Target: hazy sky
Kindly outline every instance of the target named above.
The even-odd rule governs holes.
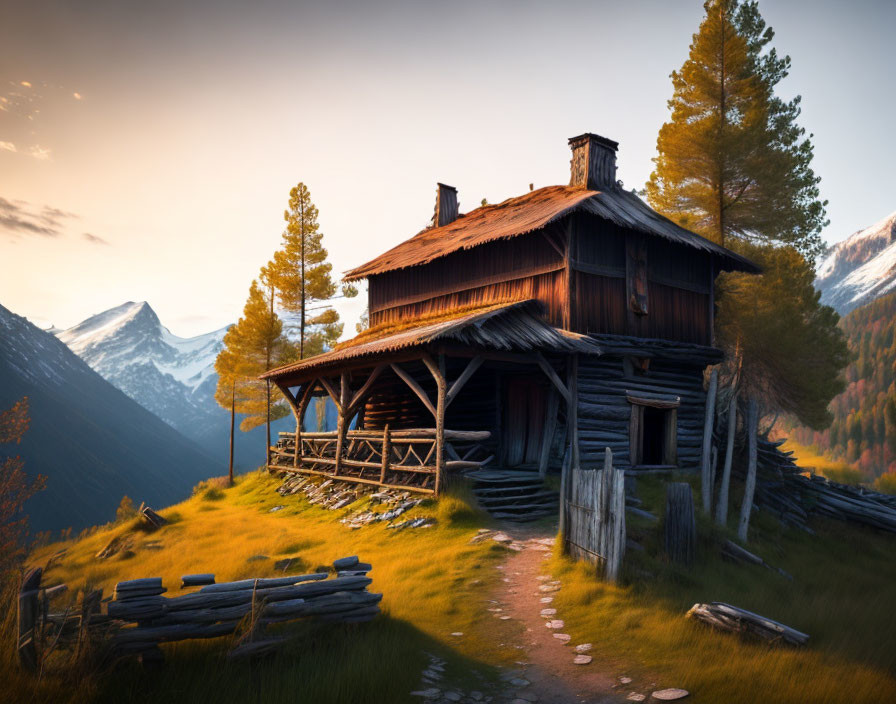
[[[0,304],[42,325],[66,326],[127,300],[148,300],[175,334],[192,335],[225,325],[239,317],[250,282],[278,245],[289,188],[302,179],[312,190],[335,271],[345,271],[419,231],[432,215],[436,180],[458,186],[462,211],[537,187],[568,181],[568,137],[590,130],[619,141],[619,175],[627,187],[642,187],[652,168],[657,132],[667,115],[671,71],[681,66],[703,13],[698,0],[607,2],[225,2],[4,0],[0,6]],[[761,1],[762,14],[777,32],[775,46],[794,60],[791,75],[781,86],[784,95],[803,94],[803,125],[815,134],[816,162],[831,223],[823,236],[834,242],[896,210],[896,85],[892,44],[896,2]],[[350,330],[363,302],[343,306]]]

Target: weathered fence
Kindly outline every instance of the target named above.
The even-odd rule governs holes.
[[[40,588],[41,570],[33,570],[24,581],[19,597],[18,644],[19,659],[25,669],[37,671],[41,660],[41,640],[64,646],[83,642],[89,636],[109,645],[111,656],[137,655],[152,660],[161,660],[160,643],[193,639],[219,637],[241,632],[241,638],[233,644],[228,657],[256,655],[273,650],[287,638],[283,635],[266,637],[264,630],[268,625],[310,617],[327,622],[358,623],[369,621],[377,615],[382,595],[366,592],[371,579],[366,576],[371,567],[354,556],[334,561],[336,578],[328,578],[328,572],[270,578],[249,579],[216,584],[212,574],[185,575],[180,588],[202,586],[198,591],[170,598],[162,596],[167,590],[159,577],[119,582],[104,614],[100,611],[100,591],[75,612],[50,613],[48,609],[47,591]]]
[[[566,551],[574,557],[596,563],[608,581],[615,582],[619,577],[626,544],[624,470],[613,469],[611,450],[606,449],[603,470],[572,469],[569,473],[569,486],[564,489],[567,495],[565,503],[566,519]]]
[[[301,432],[298,448],[295,433],[281,433],[278,444],[271,449],[270,469],[319,475],[348,481],[409,490],[426,493],[435,493],[437,483],[439,442],[436,428],[401,429],[391,431],[387,425],[383,430],[347,430],[341,449],[337,432]],[[490,438],[490,431],[459,431],[447,429],[443,431],[445,451],[449,459],[441,464],[447,472],[477,469],[491,460],[481,443]]]

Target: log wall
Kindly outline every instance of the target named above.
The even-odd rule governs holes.
[[[703,389],[703,364],[699,362],[692,364],[652,359],[647,374],[642,375],[630,370],[627,374],[624,358],[617,356],[584,356],[580,357],[578,385],[578,411],[579,445],[582,468],[599,467],[603,460],[604,447],[611,447],[615,466],[631,468],[629,431],[632,405],[626,398],[626,391],[667,394],[681,397],[677,412],[677,444],[678,464],[682,467],[697,466],[701,452],[703,412],[705,393]]]

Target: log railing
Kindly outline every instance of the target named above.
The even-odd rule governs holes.
[[[441,442],[436,428],[424,428],[392,430],[387,426],[382,430],[348,430],[340,444],[339,432],[301,432],[298,449],[295,433],[281,433],[277,445],[271,448],[269,469],[319,475],[350,481],[428,493],[437,493],[441,482],[440,467],[449,473],[477,469],[491,461],[481,443],[489,439],[492,433],[486,431],[470,431],[444,430]],[[440,459],[439,450],[443,442],[444,454]]]

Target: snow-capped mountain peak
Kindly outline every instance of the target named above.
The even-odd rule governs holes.
[[[816,287],[821,291],[821,302],[830,305],[843,314],[896,289],[896,211],[873,225],[857,232],[832,247],[829,253],[817,269]]]
[[[225,328],[192,338],[183,338],[173,335],[162,323],[146,301],[126,303],[93,316],[73,327],[57,333],[58,338],[107,379],[118,377],[125,367],[151,363],[161,374],[168,375],[194,392],[214,371],[214,361],[221,348]],[[116,383],[130,395],[130,389]]]

